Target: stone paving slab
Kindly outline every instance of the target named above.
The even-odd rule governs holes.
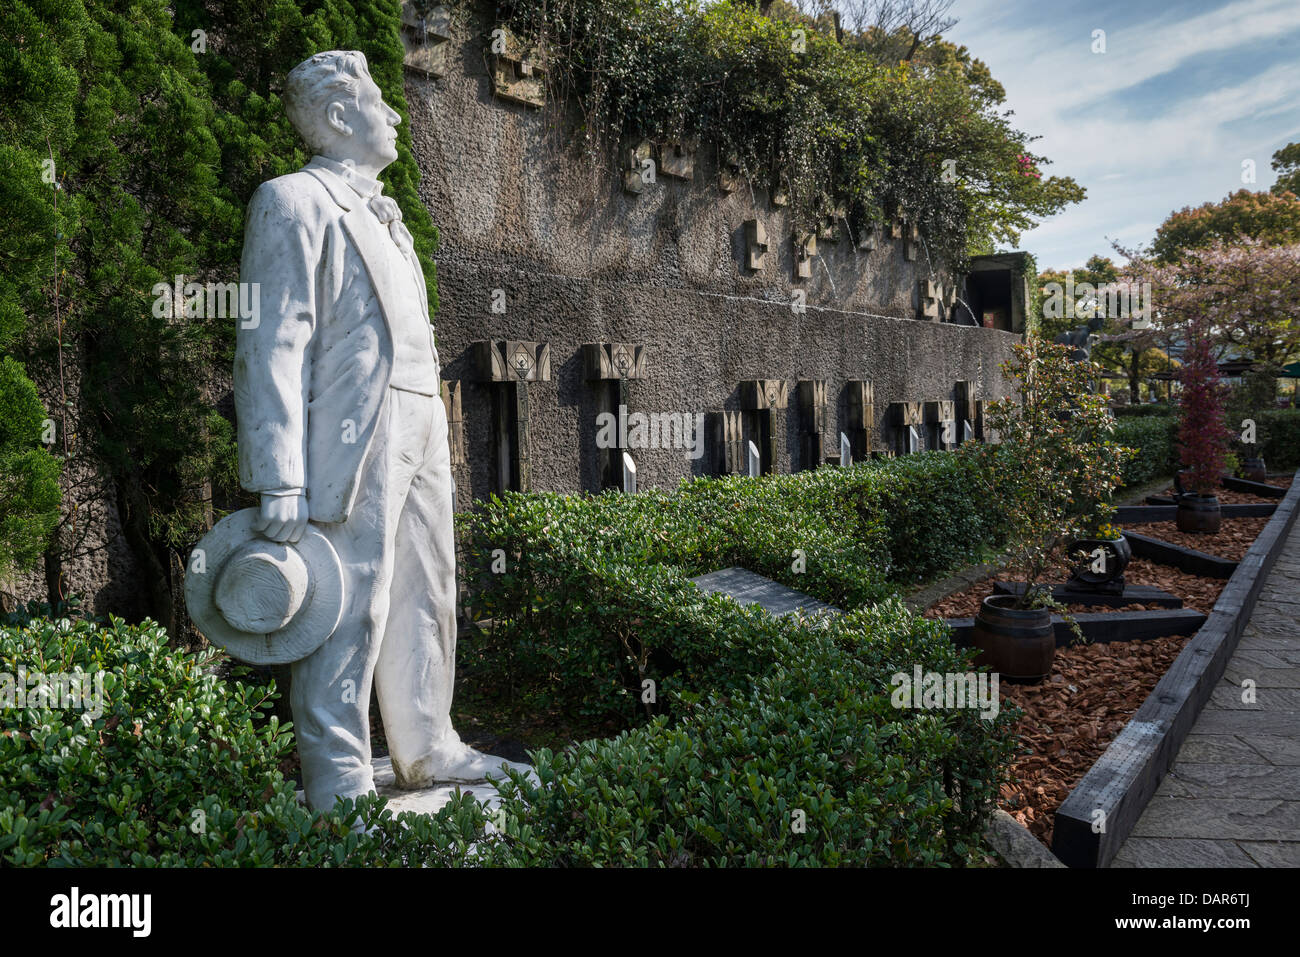
[[[1197,798],[1153,797],[1132,833],[1134,837],[1293,841],[1300,835],[1300,801],[1279,799]]]
[[[1110,866],[1122,868],[1207,867],[1260,867],[1260,863],[1234,842],[1196,839],[1158,839],[1134,837],[1127,840]]]
[[[1225,672],[1182,746],[1171,769],[1113,861],[1114,867],[1300,867],[1300,527],[1297,523],[1262,588],[1259,599]],[[1254,681],[1255,702],[1242,702],[1244,680]]]

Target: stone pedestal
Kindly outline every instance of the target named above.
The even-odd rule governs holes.
[[[435,783],[428,788],[417,790],[406,790],[397,788],[390,758],[386,756],[372,759],[375,789],[378,794],[387,798],[389,808],[395,816],[406,810],[433,815],[451,800],[457,789],[470,794],[490,811],[500,805],[500,796],[494,784],[488,781],[470,784]],[[511,764],[517,769],[525,766],[517,764]]]

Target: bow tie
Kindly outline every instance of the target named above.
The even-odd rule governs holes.
[[[369,200],[368,207],[381,223],[387,224],[394,220],[401,221],[402,215],[399,207],[395,200],[390,197],[381,194],[377,194]]]
[[[381,224],[386,224],[393,240],[403,254],[409,257],[413,255],[413,245],[411,236],[408,229],[404,226],[400,209],[395,200],[390,197],[382,195],[376,195],[369,200],[368,207]]]

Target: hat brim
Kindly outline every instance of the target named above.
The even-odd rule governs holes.
[[[185,579],[185,596],[190,617],[207,640],[243,662],[258,665],[288,664],[306,657],[318,649],[337,627],[342,616],[345,595],[341,563],[331,543],[315,526],[309,524],[301,539],[291,546],[300,554],[309,572],[309,584],[306,597],[294,618],[282,629],[266,634],[241,631],[228,623],[215,604],[216,582],[223,564],[234,550],[261,536],[252,528],[260,513],[251,507],[229,515],[216,524],[196,546],[188,564]]]

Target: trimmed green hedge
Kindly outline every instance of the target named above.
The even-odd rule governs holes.
[[[1259,412],[1256,417],[1261,440],[1260,451],[1269,469],[1288,469],[1300,467],[1300,409],[1281,409]]]
[[[1140,453],[1125,465],[1123,472],[1125,487],[1135,487],[1174,474],[1181,466],[1177,443],[1177,416],[1153,415],[1127,418],[1117,421],[1115,440],[1123,445],[1137,448]],[[1282,470],[1300,467],[1300,409],[1277,409],[1252,413],[1258,425],[1259,450],[1270,470]],[[1234,444],[1234,451],[1241,455],[1241,447]]]
[[[595,719],[611,715],[625,721],[645,710],[638,703],[642,682],[681,674],[683,637],[716,629],[681,617],[701,600],[688,578],[737,564],[848,610],[875,603],[896,590],[894,582],[909,581],[982,557],[998,542],[1001,519],[996,505],[981,497],[974,458],[963,454],[934,452],[881,462],[756,479],[732,478],[687,481],[673,491],[652,491],[629,497],[612,491],[594,497],[510,493],[483,503],[461,519],[470,617],[491,623],[461,643],[461,660],[480,685],[499,687],[539,708],[561,702],[568,711]],[[712,641],[706,655],[721,653]]]
[[[707,695],[666,689],[682,706],[675,725],[663,716],[607,741],[589,741],[559,754],[535,754],[540,787],[521,779],[503,784],[504,810],[489,819],[470,797],[459,797],[435,815],[391,814],[380,797],[340,803],[331,813],[312,813],[299,804],[279,765],[293,743],[289,731],[268,713],[275,689],[222,681],[212,673],[216,654],[170,650],[159,627],[11,616],[0,632],[0,661],[5,672],[103,672],[103,713],[67,710],[45,701],[5,710],[0,745],[0,860],[15,866],[463,866],[958,865],[971,862],[1014,746],[1011,711],[985,721],[974,709],[894,709],[889,680],[896,671],[969,671],[969,655],[953,647],[942,624],[913,617],[896,600],[816,628],[699,595],[690,611],[702,626],[678,648],[700,685],[719,682]]]
[[[1122,468],[1123,487],[1135,487],[1172,475],[1180,468],[1176,436],[1176,418],[1171,416],[1150,416],[1117,420],[1113,440],[1124,446],[1138,449],[1138,454],[1127,461]]]

